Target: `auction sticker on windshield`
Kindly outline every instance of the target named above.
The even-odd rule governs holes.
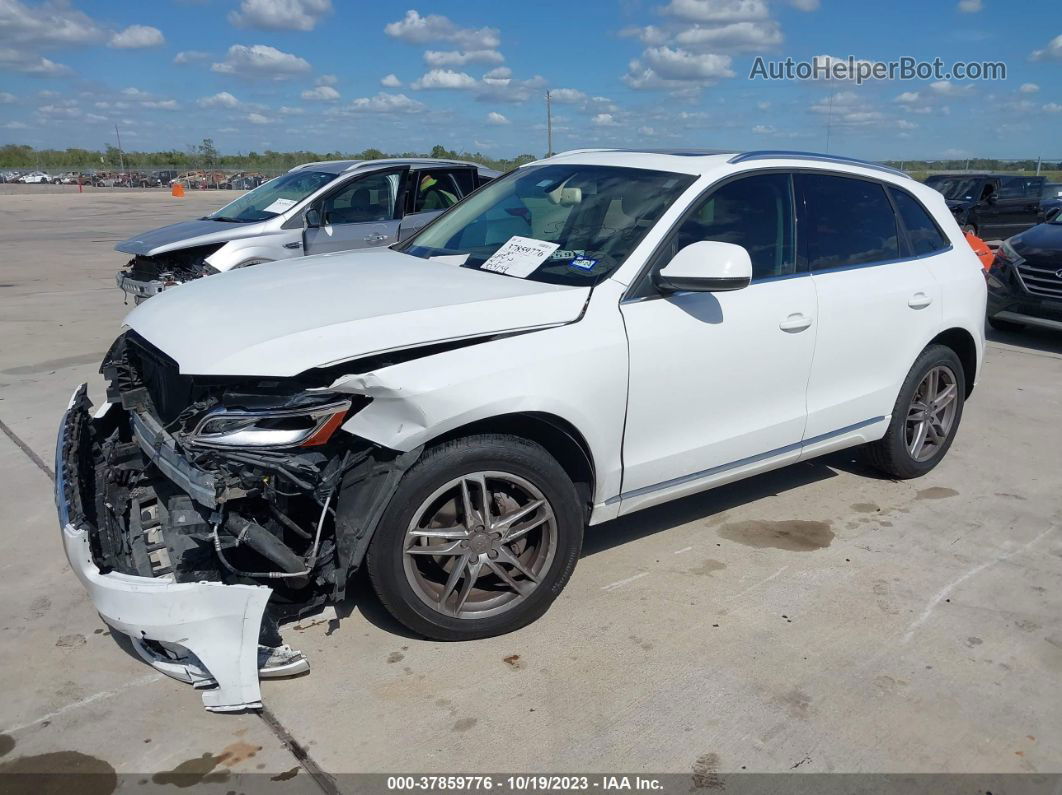
[[[295,200],[284,198],[279,198],[263,209],[263,212],[271,212],[279,214],[285,211],[297,203]]]
[[[525,278],[534,271],[558,248],[558,244],[514,235],[483,263],[481,270],[491,271],[521,278]]]

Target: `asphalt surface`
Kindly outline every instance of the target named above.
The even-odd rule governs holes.
[[[87,380],[96,403],[103,398],[97,366],[127,311],[112,279],[123,260],[113,243],[138,231],[204,214],[234,196],[207,191],[176,200],[163,191],[20,190],[5,185],[0,194],[0,464],[0,519],[7,544],[0,560],[0,770],[92,769],[165,788],[181,774],[224,792],[237,773],[327,790],[351,772],[646,772],[709,776],[737,772],[1062,772],[1062,390],[1062,334],[992,334],[983,374],[946,461],[925,479],[906,482],[884,480],[848,453],[798,465],[590,529],[575,577],[544,619],[514,634],[475,643],[442,644],[411,637],[381,613],[360,581],[335,618],[284,634],[312,660],[310,675],[263,684],[267,714],[215,715],[203,711],[198,693],[153,671],[107,631],[64,561],[49,481],[56,425],[74,386]]]

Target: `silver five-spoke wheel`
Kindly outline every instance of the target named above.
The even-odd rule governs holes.
[[[557,523],[553,510],[541,491],[523,477],[501,471],[480,471],[454,478],[433,492],[415,511],[406,531],[403,552],[403,566],[407,582],[419,599],[438,613],[461,619],[479,619],[509,611],[533,593],[552,564],[557,548]]]
[[[959,390],[955,373],[948,366],[940,365],[928,371],[916,388],[907,413],[905,440],[909,454],[915,461],[922,462],[929,460],[944,446],[951,433],[958,407]]]

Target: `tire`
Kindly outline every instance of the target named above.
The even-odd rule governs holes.
[[[987,320],[989,326],[996,330],[1008,332],[1017,332],[1023,330],[1026,326],[1023,324],[989,317]]]
[[[427,638],[444,641],[470,640],[504,634],[523,627],[543,615],[567,583],[576,564],[582,544],[584,517],[574,484],[556,460],[541,445],[512,435],[484,434],[452,440],[430,448],[404,476],[383,515],[367,553],[367,567],[371,583],[384,608],[405,627]],[[532,501],[539,505],[528,518],[512,522],[512,534],[527,533],[506,547],[498,537],[505,531],[487,532],[503,518],[530,506]],[[443,556],[409,552],[421,545],[455,545]],[[480,522],[482,483],[486,485],[491,523]],[[425,533],[435,528],[451,534],[445,538],[411,538],[411,533]],[[469,577],[470,568],[464,568],[458,581],[453,572],[459,566],[479,566],[479,578]],[[513,584],[505,583],[495,569],[507,571]],[[515,556],[522,569],[507,565]],[[458,603],[471,582],[465,601]],[[452,594],[445,593],[453,578]],[[533,574],[538,584],[523,575]],[[522,530],[538,522],[536,529]],[[480,482],[477,473],[487,473]]]
[[[931,471],[945,456],[953,441],[961,420],[965,396],[965,379],[962,364],[953,349],[940,345],[930,345],[920,355],[912,367],[899,392],[888,429],[881,439],[865,446],[867,457],[872,466],[897,479],[909,479],[919,477]],[[940,372],[941,367],[950,373],[951,382],[955,388],[953,406],[943,439],[930,444],[930,434],[939,435],[943,425],[926,422],[927,429],[932,426],[933,430],[924,432],[926,440],[922,449],[913,453],[909,444],[908,427],[909,415],[917,410],[914,404],[917,394],[921,394],[924,380],[934,371]],[[947,416],[948,410],[945,405],[937,416]],[[942,373],[938,385],[947,379]],[[942,396],[946,390],[940,389]]]

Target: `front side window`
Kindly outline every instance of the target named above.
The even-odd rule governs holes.
[[[538,250],[548,251],[539,262],[525,254],[518,273],[521,278],[560,284],[595,285],[617,269],[670,206],[695,180],[691,175],[619,167],[572,164],[522,167],[488,184],[400,247],[406,253],[423,258],[446,257],[447,262],[461,261],[463,267],[480,269],[501,247],[521,242],[512,238],[527,238],[540,243]]]
[[[797,181],[805,202],[807,223],[804,237],[811,271],[899,259],[898,236],[895,215],[882,185],[872,181],[824,174],[798,174]]]
[[[452,173],[448,171],[423,171],[414,174],[416,186],[414,196],[413,213],[436,211],[447,209],[459,201],[461,193]]]
[[[322,218],[326,224],[345,224],[384,221],[393,219],[402,173],[398,172],[374,173],[355,179],[324,199],[322,203]]]
[[[290,172],[265,183],[206,217],[212,220],[245,223],[263,221],[281,214],[338,177],[334,172],[300,171]]]
[[[923,255],[948,249],[949,243],[928,212],[914,197],[904,191],[891,186],[889,190],[904,226],[914,255]]]
[[[683,220],[676,233],[673,254],[692,243],[700,241],[714,241],[732,243],[744,247],[750,255],[754,280],[795,273],[791,181],[788,174],[772,173],[750,176],[732,181],[714,191]]]

